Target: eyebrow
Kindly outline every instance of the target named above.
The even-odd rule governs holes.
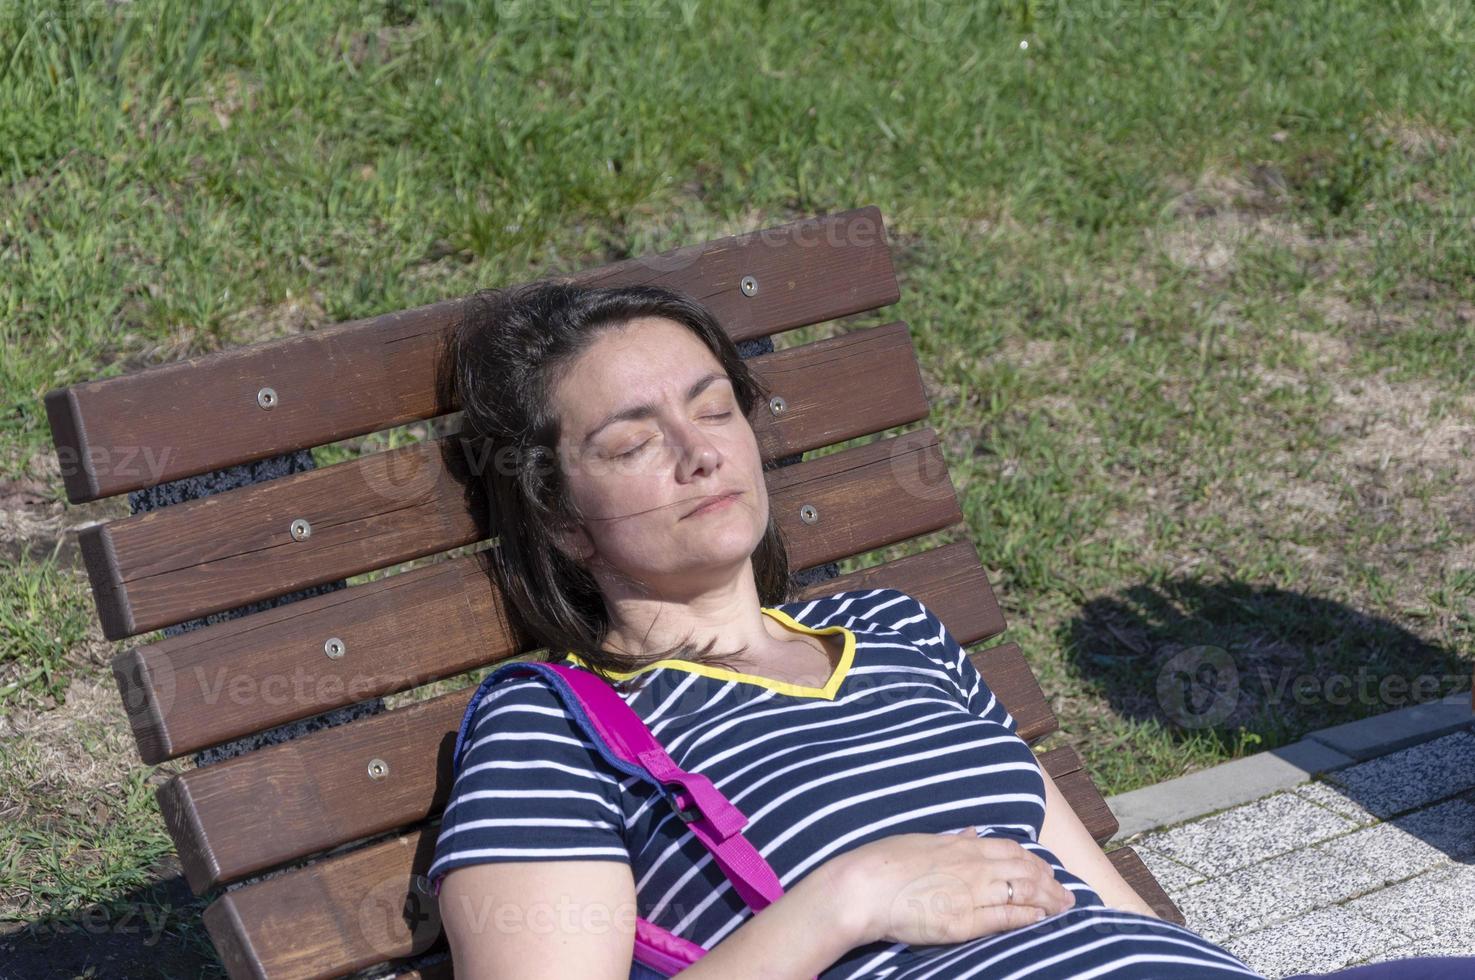
[[[601,431],[608,426],[618,422],[649,418],[656,414],[657,406],[653,403],[644,403],[620,410],[609,415],[585,436],[581,445],[581,451],[586,448]],[[731,381],[725,373],[709,372],[691,385],[686,394],[687,402],[693,400],[715,381]]]

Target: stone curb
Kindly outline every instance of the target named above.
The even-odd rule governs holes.
[[[1475,725],[1470,693],[1459,693],[1443,699],[1316,731],[1296,743],[1225,763],[1164,782],[1109,797],[1105,800],[1121,826],[1107,843],[1120,841],[1137,834],[1213,813],[1301,784],[1313,777]]]
[[[1417,744],[1471,725],[1475,721],[1469,693],[1460,693],[1448,697],[1321,730],[1306,736],[1357,760],[1366,760]]]

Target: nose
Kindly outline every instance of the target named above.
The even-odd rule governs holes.
[[[722,462],[722,454],[705,432],[698,426],[688,423],[683,430],[678,453],[678,481],[687,482],[699,473],[711,475]]]

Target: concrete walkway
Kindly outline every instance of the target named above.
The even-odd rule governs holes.
[[[1272,979],[1409,956],[1475,955],[1475,739],[1468,716],[1445,735],[1432,723],[1429,740],[1380,754],[1377,745],[1365,739],[1357,753],[1364,761],[1321,759],[1337,767],[1258,794],[1258,798],[1162,827],[1119,834],[1118,839],[1133,845],[1184,914],[1189,927],[1220,944]],[[1216,779],[1213,773],[1248,759],[1195,774],[1204,790],[1237,781],[1244,796],[1250,766]],[[1153,793],[1139,790],[1113,799],[1140,825]],[[1181,787],[1150,786],[1162,807],[1192,808]],[[1285,759],[1270,758],[1259,763],[1260,782],[1287,782]],[[1392,746],[1412,740],[1405,727],[1387,718]]]

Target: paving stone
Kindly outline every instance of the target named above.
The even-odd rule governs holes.
[[[1451,858],[1442,851],[1388,823],[1365,829],[1347,837],[1339,838],[1314,846],[1343,860],[1360,864],[1378,875],[1384,884],[1392,884],[1450,862]]]
[[[1475,892],[1475,866],[1456,863],[1432,870],[1411,879],[1354,899],[1346,904],[1351,911],[1395,929],[1414,939],[1461,935],[1475,932],[1475,902],[1470,901]]]
[[[1475,806],[1463,799],[1453,799],[1435,806],[1406,814],[1391,821],[1316,845],[1320,848],[1343,859],[1359,863],[1379,874],[1387,884],[1394,883],[1455,860],[1475,855]]]
[[[1331,906],[1310,912],[1298,918],[1243,935],[1222,945],[1226,950],[1242,959],[1254,969],[1271,977],[1284,977],[1304,973],[1317,973],[1330,971],[1408,943],[1409,938],[1394,929],[1363,917],[1343,906]]]
[[[1161,832],[1141,841],[1141,845],[1171,858],[1212,878],[1293,850],[1352,831],[1358,826],[1350,820],[1293,792],[1280,792],[1257,801]]]
[[[1184,917],[1184,925],[1212,942],[1223,944],[1227,940],[1245,930],[1234,910],[1243,906],[1249,897],[1243,881],[1226,878],[1207,880],[1171,897]]]
[[[1459,860],[1475,857],[1475,800],[1468,798],[1455,798],[1425,809],[1418,810],[1394,819],[1393,824],[1444,852],[1454,859]]]
[[[1206,880],[1204,875],[1192,868],[1182,864],[1167,856],[1138,844],[1134,845],[1134,849],[1164,890],[1171,896],[1190,886]]]
[[[1454,795],[1475,786],[1475,736],[1467,731],[1461,731],[1398,752],[1330,773],[1327,779],[1375,815],[1384,818]]]
[[[1297,794],[1313,802],[1331,809],[1359,826],[1366,826],[1377,822],[1378,818],[1360,804],[1348,797],[1336,787],[1324,782],[1316,781],[1302,784],[1293,789]]]
[[[1381,878],[1360,864],[1351,864],[1312,846],[1264,861],[1188,888],[1174,898],[1189,927],[1214,942],[1221,942],[1349,899],[1382,885]],[[1397,929],[1396,923],[1386,923]]]
[[[1383,950],[1365,960],[1355,962],[1355,965],[1418,957],[1470,956],[1475,948],[1475,928],[1464,931],[1456,931],[1412,941],[1405,945],[1393,947]]]

